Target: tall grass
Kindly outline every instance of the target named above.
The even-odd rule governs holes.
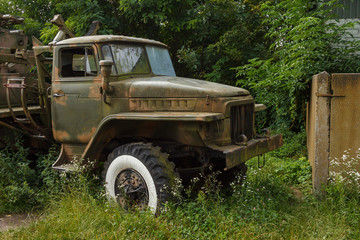
[[[51,200],[49,205],[38,220],[27,227],[0,233],[0,239],[360,239],[359,225],[360,221],[360,200],[357,188],[352,189],[347,187],[345,192],[341,182],[334,181],[330,184],[325,199],[320,200],[311,195],[311,170],[307,161],[303,156],[299,156],[295,159],[288,157],[276,157],[281,153],[276,153],[268,158],[266,166],[258,170],[256,158],[248,162],[249,168],[247,178],[242,182],[234,182],[230,196],[222,194],[217,188],[221,188],[210,176],[205,188],[187,197],[182,196],[180,202],[172,202],[166,203],[160,215],[155,217],[148,212],[126,212],[119,208],[117,204],[108,202],[101,191],[94,191],[93,180],[79,173],[64,191]]]
[[[360,238],[359,225],[359,199],[344,192],[336,185],[331,185],[326,199],[321,201],[300,190],[305,184],[295,185],[291,187],[273,172],[279,164],[277,159],[269,159],[267,167],[259,170],[254,166],[257,162],[251,162],[248,177],[244,183],[233,186],[233,195],[225,197],[221,195],[208,194],[204,191],[200,191],[195,198],[189,198],[179,204],[175,203],[166,203],[160,216],[154,217],[149,212],[124,212],[116,204],[108,202],[104,197],[91,195],[83,183],[73,187],[53,201],[38,221],[25,228],[2,233],[1,238],[6,239],[356,239]],[[293,164],[288,160],[282,164]]]

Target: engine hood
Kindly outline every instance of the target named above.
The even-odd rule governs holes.
[[[129,91],[129,97],[134,98],[155,98],[159,97],[170,98],[196,98],[209,96],[210,97],[228,97],[249,95],[250,94],[247,90],[240,88],[206,81],[194,79],[177,77],[161,76],[156,77],[144,78],[133,79]]]

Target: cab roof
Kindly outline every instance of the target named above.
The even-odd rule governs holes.
[[[56,43],[55,45],[63,45],[78,44],[95,43],[116,42],[120,42],[139,43],[156,45],[168,48],[168,46],[158,41],[141,38],[130,37],[126,36],[116,35],[93,35],[95,36],[90,36],[76,37],[63,40]]]

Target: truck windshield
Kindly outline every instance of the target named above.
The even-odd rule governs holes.
[[[115,63],[112,68],[112,74],[117,75],[131,74],[144,73],[150,73],[150,68],[146,56],[144,48],[139,46],[135,46],[115,44],[102,45],[102,50],[105,60],[111,60]]]
[[[167,49],[165,48],[154,46],[148,46],[144,49],[143,47],[134,45],[118,44],[107,44],[102,46],[102,52],[105,60],[110,60],[114,62],[112,69],[112,74],[114,75],[137,74],[150,73],[151,70],[156,75],[176,76],[169,54]],[[146,49],[147,55],[146,57],[145,49]]]
[[[155,46],[146,46],[146,48],[150,63],[152,70],[153,74],[159,75],[176,76],[171,60],[169,53],[167,49]]]

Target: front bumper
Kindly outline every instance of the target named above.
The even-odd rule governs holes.
[[[282,134],[272,136],[268,137],[262,137],[250,140],[244,145],[238,146],[240,145],[216,146],[211,146],[210,148],[216,151],[220,151],[225,155],[226,163],[226,170],[227,170],[247,161],[248,160],[254,157],[271,151],[281,147],[283,144]]]

